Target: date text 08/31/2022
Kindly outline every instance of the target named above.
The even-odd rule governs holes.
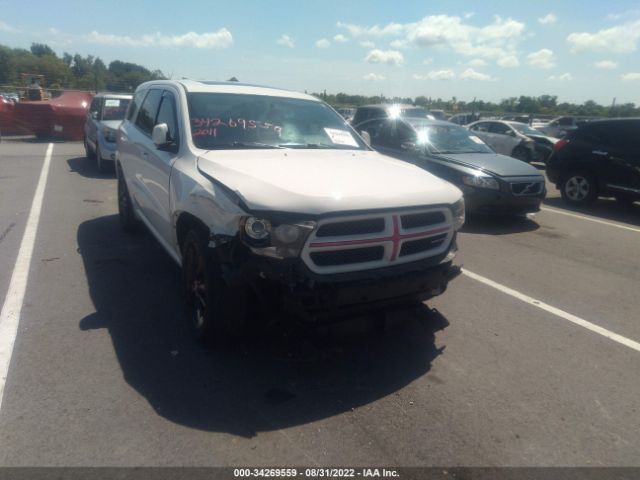
[[[241,478],[259,477],[266,478],[294,478],[298,477],[307,478],[398,478],[399,474],[396,470],[383,468],[309,468],[302,469],[288,468],[238,468],[234,470],[234,478]]]

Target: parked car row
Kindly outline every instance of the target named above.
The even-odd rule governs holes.
[[[117,177],[119,218],[124,230],[131,232],[144,225],[182,269],[189,324],[196,338],[209,343],[239,332],[261,317],[254,309],[267,303],[313,323],[341,314],[430,298],[442,293],[461,270],[453,264],[457,234],[467,214],[525,214],[538,211],[546,193],[544,176],[527,162],[503,154],[525,147],[530,161],[537,154],[535,137],[547,138],[517,121],[479,121],[467,128],[434,118],[417,107],[369,105],[358,109],[351,124],[321,100],[305,94],[232,82],[147,81],[132,96],[100,94],[93,99],[85,128],[87,156],[114,162]],[[547,139],[553,150],[548,162],[548,177],[562,189],[563,198],[572,203],[586,202],[600,193],[612,192],[626,201],[640,193],[638,120],[622,122],[595,122],[580,125],[563,140]],[[512,143],[490,137],[500,125]]]

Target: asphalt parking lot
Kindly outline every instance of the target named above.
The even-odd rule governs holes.
[[[458,466],[637,466],[640,453],[640,204],[626,209],[602,199],[588,213],[566,210],[552,185],[543,210],[528,220],[470,220],[459,237],[459,262],[467,272],[454,281],[447,292],[419,310],[393,313],[388,330],[366,329],[357,324],[343,330],[317,333],[278,332],[215,351],[206,351],[194,345],[182,320],[178,268],[147,233],[129,236],[120,232],[117,216],[115,176],[99,174],[79,143],[55,143],[53,147],[33,249],[15,342],[2,341],[0,360],[9,366],[0,411],[0,466],[335,465]],[[3,142],[0,148],[0,299],[16,301],[9,287],[47,151],[47,143]]]

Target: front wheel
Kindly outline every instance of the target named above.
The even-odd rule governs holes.
[[[102,173],[106,173],[107,171],[107,165],[102,158],[102,155],[100,150],[98,146],[97,145],[95,154],[97,167],[99,172]]]
[[[186,307],[186,313],[189,326],[196,340],[203,344],[210,346],[216,345],[226,338],[237,335],[243,332],[246,326],[248,301],[246,291],[240,287],[230,287],[223,278],[222,274],[221,265],[212,258],[208,244],[208,237],[198,229],[194,229],[188,232],[183,243],[182,252],[183,285]]]
[[[597,188],[594,179],[589,173],[585,172],[575,171],[566,175],[560,187],[562,197],[565,202],[571,205],[578,206],[584,206],[594,201],[597,195]]]
[[[139,225],[139,221],[136,219],[130,195],[121,171],[118,176],[117,185],[118,207],[119,218],[121,227],[125,232],[130,233],[136,231]]]
[[[88,144],[86,136],[84,138],[84,144],[85,154],[86,158],[91,159],[94,157],[95,153],[91,151],[89,144]]]

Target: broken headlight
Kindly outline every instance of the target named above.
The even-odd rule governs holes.
[[[281,259],[300,256],[299,255],[309,235],[316,225],[315,222],[303,222],[292,224],[288,224],[272,225],[270,221],[251,216],[242,218],[240,232],[242,241],[249,246],[255,254]]]

